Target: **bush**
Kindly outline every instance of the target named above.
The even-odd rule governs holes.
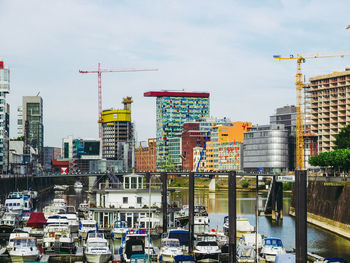
[[[293,188],[293,183],[291,182],[286,182],[284,183],[283,184],[283,190],[292,190]]]
[[[244,181],[241,183],[243,189],[244,188],[248,188],[249,186],[249,182],[248,181]]]

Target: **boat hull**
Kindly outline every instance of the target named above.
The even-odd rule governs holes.
[[[90,263],[103,263],[108,262],[108,261],[111,257],[111,253],[107,254],[90,254],[86,253],[85,256],[87,262]]]
[[[219,262],[219,253],[206,254],[204,253],[195,253],[196,262]]]
[[[38,255],[11,255],[10,253],[11,261],[14,263],[31,262],[35,262],[39,258]]]
[[[174,256],[170,255],[162,255],[161,253],[160,257],[160,261],[163,262],[174,262]]]
[[[276,254],[265,254],[265,258],[267,262],[275,262]]]

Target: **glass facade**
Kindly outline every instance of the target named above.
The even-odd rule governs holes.
[[[162,96],[156,98],[156,118],[157,148],[157,169],[160,170],[164,169],[163,165],[164,161],[169,159],[169,139],[182,133],[183,124],[200,118],[207,118],[210,116],[209,105],[209,97],[172,97]]]
[[[243,156],[243,166],[245,171],[252,172],[276,173],[288,170],[288,132],[282,124],[278,125],[269,125],[259,126],[256,130],[245,133]]]

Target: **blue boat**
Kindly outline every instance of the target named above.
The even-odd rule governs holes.
[[[174,257],[175,263],[187,263],[196,262],[193,256],[189,255],[178,255],[180,256],[176,256]]]

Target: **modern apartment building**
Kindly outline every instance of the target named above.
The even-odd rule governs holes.
[[[305,90],[306,103],[305,108],[309,110],[306,118],[310,120],[309,125],[309,132],[318,136],[318,152],[325,152],[333,150],[335,138],[339,131],[350,122],[350,68],[348,68],[344,71],[331,73],[310,78],[310,83]]]
[[[73,138],[72,135],[62,139],[62,161],[69,161],[69,170],[72,172],[90,172],[90,161],[102,160],[102,154],[101,139],[88,138],[84,139],[78,138]]]
[[[155,172],[156,170],[156,139],[154,138],[150,138],[147,145],[143,145],[141,142],[139,145],[140,146],[135,149],[135,159],[136,171],[144,171]]]
[[[277,173],[288,170],[288,131],[283,124],[273,124],[269,125],[265,125],[259,126],[249,132],[244,133],[243,165],[244,170],[248,172]]]
[[[209,93],[199,92],[191,92],[159,91],[144,92],[144,97],[156,97],[156,116],[157,160],[157,169],[160,170],[164,169],[164,164],[169,157],[169,138],[175,137],[182,133],[183,125],[185,122],[189,122],[201,118],[207,118],[210,116]]]
[[[215,125],[212,127],[211,138],[211,142],[207,146],[207,159],[207,168],[209,171],[230,170],[241,170],[241,144],[244,139],[244,132],[250,131],[252,128],[251,122],[230,122],[232,123]]]
[[[22,107],[18,107],[18,132],[22,130],[22,134],[18,136],[24,136],[26,147],[30,146],[37,150],[38,157],[38,162],[43,165],[43,160],[44,152],[43,154],[44,137],[43,114],[43,99],[39,96],[23,96],[22,101]]]
[[[8,93],[9,95],[10,89],[10,70],[5,66],[3,61],[0,61],[0,173],[7,173],[8,169],[9,147],[8,148],[9,142],[9,124],[8,126],[9,120],[9,107],[6,101],[6,97]]]
[[[134,166],[134,146],[135,148],[134,126],[131,120],[131,109],[132,97],[127,97],[123,99],[124,109],[120,110],[110,109],[102,111],[101,115],[102,125],[102,155],[104,159],[111,160],[122,160],[123,162],[124,171],[130,171]]]

